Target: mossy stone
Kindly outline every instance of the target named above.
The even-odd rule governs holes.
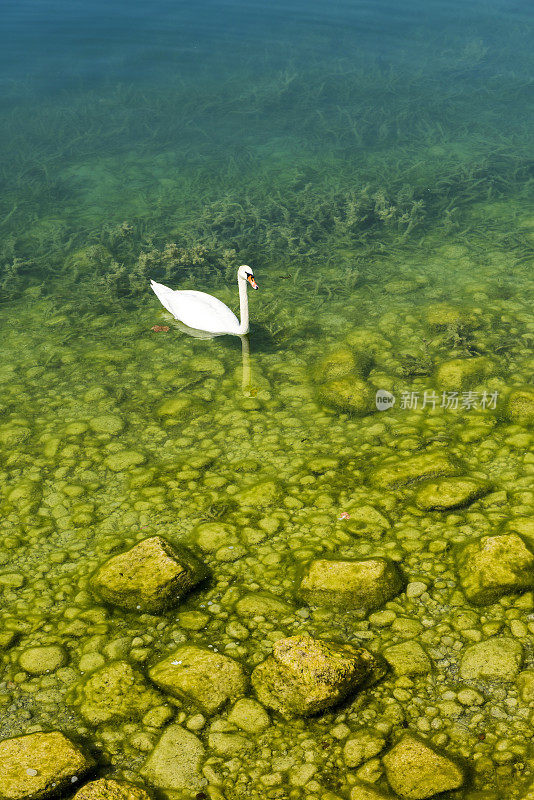
[[[199,706],[201,710],[208,714],[216,712],[230,700],[234,700],[245,693],[249,681],[242,667],[238,662],[231,658],[208,649],[194,645],[184,645],[162,661],[154,665],[149,671],[149,676],[153,682],[165,691],[174,696],[187,699]]]
[[[335,705],[362,684],[376,668],[376,660],[368,651],[348,645],[343,645],[322,640],[315,640],[307,636],[298,635],[278,640],[273,646],[273,653],[253,670],[251,680],[259,701],[265,706],[278,712],[287,718],[312,715]]]
[[[384,748],[386,744],[386,737],[379,732],[366,728],[362,728],[349,736],[345,743],[343,751],[343,756],[346,766],[352,769],[359,767],[362,763],[378,755]]]
[[[241,506],[245,507],[260,508],[264,508],[273,504],[279,496],[280,492],[280,488],[276,482],[270,480],[260,482],[252,486],[245,488],[236,494],[235,498]]]
[[[80,780],[94,767],[94,760],[86,755],[71,741],[58,730],[47,733],[39,732],[0,741],[0,799],[5,800],[44,800],[57,797],[64,791],[71,789],[73,780]]]
[[[513,390],[507,399],[506,408],[507,417],[513,422],[525,426],[534,426],[534,388],[528,386]]]
[[[91,587],[103,599],[112,604],[130,610],[139,610],[156,613],[176,604],[178,600],[206,575],[206,571],[194,555],[184,548],[177,550],[163,538],[156,536],[143,540],[127,551],[112,557],[95,572],[91,579]]]
[[[424,510],[444,510],[465,507],[486,494],[490,491],[489,485],[468,477],[456,477],[440,479],[426,483],[418,491],[416,497],[416,505]]]
[[[430,672],[432,668],[431,661],[422,646],[414,640],[411,640],[387,647],[382,653],[385,659],[392,668],[396,675],[424,675]]]
[[[237,601],[235,608],[237,612],[240,616],[264,616],[268,618],[284,617],[292,614],[294,610],[292,606],[274,595],[266,592],[257,592],[245,595]]]
[[[134,450],[128,450],[124,449],[110,455],[105,460],[105,465],[114,472],[126,472],[132,468],[145,463],[146,457],[144,454]]]
[[[31,647],[23,651],[19,658],[19,666],[25,671],[33,675],[39,675],[54,671],[63,666],[67,663],[67,656],[66,652],[62,647],[55,645],[39,646]]]
[[[157,743],[141,770],[141,775],[151,784],[163,792],[165,796],[172,800],[186,796],[190,797],[201,791],[206,786],[207,781],[203,776],[201,770],[204,757],[204,746],[197,736],[177,724],[173,724],[166,729]]]
[[[442,792],[458,789],[463,785],[465,780],[464,771],[455,761],[440,753],[429,744],[421,739],[410,734],[405,734],[383,758],[383,762],[389,784],[396,793],[407,800],[424,800]]]
[[[426,321],[432,327],[441,330],[453,326],[455,327],[466,323],[466,317],[463,311],[446,303],[436,303],[429,306],[426,311]]]
[[[237,537],[237,532],[235,528],[229,524],[218,522],[207,522],[199,525],[195,528],[194,533],[195,542],[202,550],[214,552],[223,546],[227,545],[236,541]]]
[[[396,488],[416,482],[437,477],[456,475],[459,471],[459,465],[445,453],[434,451],[400,460],[396,459],[371,472],[369,476],[371,483],[378,488]]]
[[[394,800],[390,794],[386,794],[373,786],[374,785],[360,783],[353,785],[351,789],[350,800]]]
[[[521,537],[514,533],[484,536],[459,547],[456,556],[457,570],[462,588],[468,600],[476,604],[490,604],[506,594],[517,593],[534,587],[534,555],[526,546]]]
[[[470,388],[492,373],[494,368],[490,360],[484,356],[465,359],[459,358],[444,362],[438,367],[435,377],[437,386],[446,390],[453,391],[459,391]]]
[[[115,414],[107,414],[95,417],[94,417],[89,420],[89,427],[96,433],[103,434],[116,435],[125,429],[124,422],[121,417]]]
[[[403,586],[403,580],[395,564],[387,559],[377,558],[373,559],[337,561],[324,559],[316,559],[306,566],[297,593],[298,597],[312,605],[352,609],[361,616],[378,607],[399,593]]]
[[[152,687],[148,687],[142,674],[132,668],[128,662],[116,661],[106,665],[94,672],[76,688],[73,703],[79,706],[81,715],[90,723],[96,725],[106,722],[139,719],[153,706],[161,705],[163,697]]]
[[[534,703],[534,669],[528,669],[521,672],[518,676],[516,681],[520,696],[524,703]]]
[[[336,410],[358,416],[364,416],[376,411],[375,398],[375,390],[364,380],[354,376],[350,376],[326,381],[318,387],[319,400],[325,405]]]
[[[523,659],[523,648],[517,640],[506,637],[492,637],[484,641],[478,642],[465,650],[460,663],[460,675],[463,680],[470,680],[513,681],[519,673]]]
[[[184,396],[177,395],[166,400],[159,406],[157,412],[159,416],[166,417],[180,417],[190,406],[190,400]]]
[[[362,377],[367,374],[372,362],[369,356],[366,358],[361,355],[356,355],[351,349],[345,348],[339,348],[331,352],[320,358],[314,369],[314,378],[317,383],[321,383],[336,380],[350,376]]]
[[[74,800],[151,800],[151,796],[142,788],[133,784],[104,778],[98,780],[92,781],[80,789],[74,797]]]
[[[228,722],[235,725],[246,732],[252,734],[257,734],[262,732],[270,726],[270,719],[268,714],[263,706],[255,700],[251,698],[241,698],[233,706],[228,716]]]

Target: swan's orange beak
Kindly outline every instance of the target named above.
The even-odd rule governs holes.
[[[253,289],[257,289],[259,288],[255,280],[253,275],[247,275],[247,280]]]

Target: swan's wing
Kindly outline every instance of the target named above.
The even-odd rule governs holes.
[[[206,293],[193,290],[173,290],[161,284],[151,281],[151,285],[153,290],[162,304],[175,318],[191,328],[213,333],[239,333],[239,321],[233,312],[221,301]]]

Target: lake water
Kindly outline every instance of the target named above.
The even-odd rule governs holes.
[[[533,265],[534,261],[532,8],[528,2],[421,2],[198,0],[135,2],[4,0],[0,55],[0,322],[2,349],[0,368],[0,739],[57,729],[94,754],[93,776],[132,782],[159,799],[365,800],[436,795],[448,800],[520,800],[534,781],[531,734],[534,697]],[[364,648],[377,656],[386,673],[319,714],[289,718],[230,697],[213,712],[199,699],[199,687],[170,694],[149,679],[152,666],[189,644],[236,660],[247,676],[272,653],[276,641],[298,635]],[[157,612],[105,603],[91,576],[107,560],[156,535],[195,554],[209,575],[175,605]],[[260,290],[250,293],[250,336],[201,339],[184,334],[150,291],[150,278],[175,288],[208,291],[238,311],[236,269],[251,264]],[[312,561],[388,563],[403,584],[367,605],[340,581],[308,597],[298,588]],[[389,755],[408,731],[442,758],[420,787],[397,783]],[[162,759],[161,736],[188,740]],[[446,782],[456,760],[466,772],[456,788]],[[163,766],[144,768],[155,752]]]

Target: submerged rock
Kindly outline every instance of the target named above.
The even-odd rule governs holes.
[[[321,383],[336,380],[350,376],[355,376],[362,377],[367,374],[372,363],[370,358],[355,354],[351,349],[345,348],[340,348],[331,352],[320,358],[314,370],[314,377],[316,382]]]
[[[383,762],[389,784],[396,793],[407,800],[424,800],[442,792],[453,790],[461,787],[465,781],[464,772],[460,766],[448,757],[439,753],[427,743],[411,734],[405,734],[383,758]]]
[[[391,646],[385,649],[382,654],[396,675],[421,675],[426,674],[431,671],[432,667],[431,661],[423,648],[415,641],[411,640]]]
[[[270,719],[268,714],[262,705],[252,698],[241,698],[233,706],[228,716],[228,721],[248,733],[253,734],[260,733],[270,726]]]
[[[279,640],[274,644],[272,655],[256,667],[251,676],[252,684],[261,703],[288,718],[315,714],[338,703],[365,681],[377,669],[377,663],[373,655],[364,649],[313,639],[307,636],[298,635]]]
[[[43,800],[58,796],[61,792],[71,788],[73,779],[79,781],[94,765],[94,761],[82,753],[79,748],[59,731],[54,731],[49,733],[34,733],[5,740],[0,742],[0,797],[6,800]]]
[[[514,422],[524,426],[530,426],[534,425],[534,388],[527,386],[528,387],[519,388],[512,391],[507,400],[506,407],[506,412],[509,419]]]
[[[513,681],[520,671],[523,658],[523,649],[517,640],[506,637],[493,637],[487,640],[479,642],[467,648],[460,662],[460,676],[464,679]]]
[[[266,592],[248,593],[238,600],[235,607],[237,612],[240,616],[256,616],[261,615],[269,618],[274,617],[284,617],[292,614],[294,610],[290,605],[276,596]]]
[[[151,668],[148,673],[152,681],[171,695],[187,699],[195,703],[208,715],[220,710],[229,700],[234,700],[246,691],[248,680],[241,665],[230,657],[193,645],[186,645],[179,648],[171,655]]]
[[[382,734],[371,729],[362,728],[354,733],[346,740],[343,751],[343,756],[345,763],[349,768],[354,769],[358,767],[364,762],[378,755],[384,748],[386,744],[386,737]]]
[[[162,699],[156,690],[146,685],[143,675],[124,661],[116,661],[105,665],[92,673],[88,679],[77,688],[74,703],[79,705],[80,712],[85,719],[92,724],[96,725],[104,722],[137,719],[141,718],[151,707],[161,705]]]
[[[183,548],[178,551],[164,539],[157,535],[140,542],[128,551],[112,557],[95,572],[91,579],[91,587],[101,598],[114,605],[130,610],[139,610],[156,613],[173,605],[198,582],[205,577],[205,571],[193,554]]]
[[[460,391],[469,388],[477,383],[482,379],[492,373],[493,366],[490,360],[484,356],[463,359],[459,358],[442,363],[438,368],[436,374],[436,383],[441,388],[452,391]]]
[[[488,493],[490,489],[488,485],[474,479],[466,477],[456,477],[454,478],[445,478],[430,482],[422,486],[418,491],[416,497],[416,505],[425,510],[444,510],[466,506]]]
[[[506,594],[515,593],[534,587],[534,556],[516,533],[484,536],[459,548],[456,559],[459,578],[463,591],[470,602],[477,604],[491,603]]]
[[[350,796],[350,800],[393,800],[392,795],[386,794],[373,786],[374,785],[359,783],[352,787]]]
[[[185,792],[194,793],[199,792],[206,786],[207,782],[201,772],[204,755],[204,746],[198,737],[177,724],[172,724],[163,734],[141,770],[141,775],[150,783],[164,792],[177,793]]]
[[[67,660],[67,655],[65,651],[62,647],[55,645],[39,646],[31,647],[23,651],[19,658],[19,666],[25,671],[33,675],[38,675],[52,672],[66,664]]]
[[[110,779],[100,779],[87,784],[76,793],[74,800],[151,800],[151,796],[146,791],[140,787],[130,783],[121,782]]]
[[[458,473],[459,467],[449,456],[442,452],[429,452],[402,460],[396,460],[373,471],[370,475],[371,483],[378,488],[394,488],[431,478],[454,475]]]
[[[322,559],[312,561],[305,569],[298,591],[298,596],[312,605],[354,609],[362,616],[386,602],[402,590],[403,580],[395,564],[387,559],[376,558],[356,561],[333,561]]]
[[[367,415],[376,411],[375,398],[375,392],[372,386],[362,379],[354,376],[348,376],[327,381],[318,387],[319,400],[324,404],[340,411],[359,416]]]
[[[234,497],[240,505],[244,507],[263,508],[273,505],[279,496],[280,492],[280,487],[273,481],[263,481],[252,486],[244,488]]]

